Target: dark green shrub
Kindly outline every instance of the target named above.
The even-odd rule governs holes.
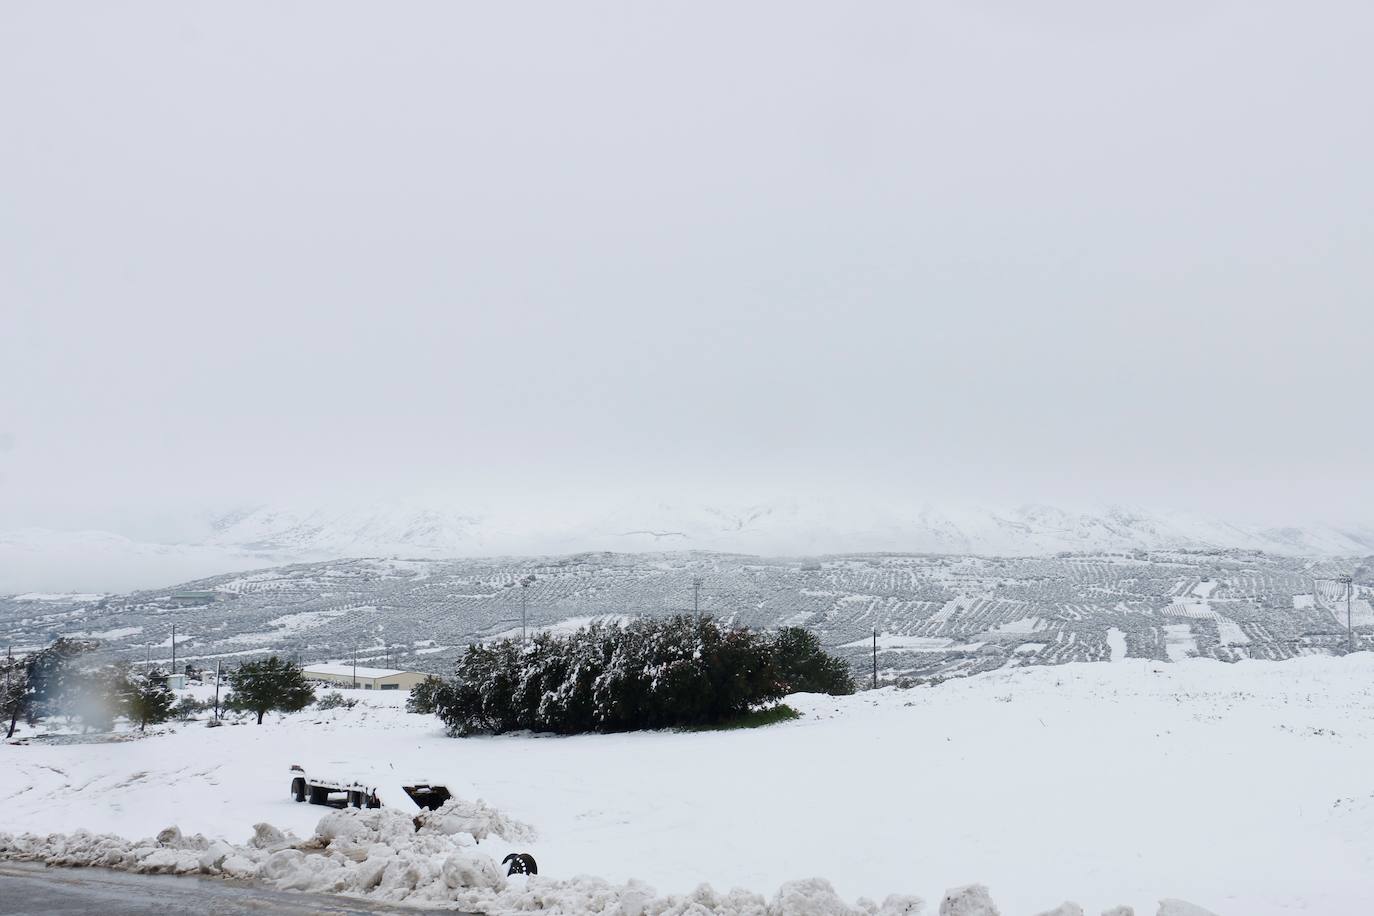
[[[345,698],[338,690],[325,693],[316,700],[316,708],[320,710],[330,710],[338,708],[353,709],[358,701],[354,698]]]
[[[183,721],[194,719],[197,715],[212,708],[214,703],[199,700],[190,695],[183,695],[178,700],[172,710],[174,717]]]
[[[848,665],[824,651],[816,634],[802,627],[785,627],[778,631],[773,640],[774,657],[788,693],[804,692],[849,695],[856,690]]]
[[[435,714],[438,706],[438,696],[446,687],[446,681],[434,675],[430,675],[410,690],[406,703],[406,712],[421,714]]]
[[[526,647],[510,640],[469,647],[451,680],[429,678],[412,691],[408,710],[436,713],[455,735],[532,730],[558,733],[609,732],[682,726],[709,726],[735,720],[798,689],[853,692],[842,663],[822,653],[814,636],[809,642],[795,634],[771,636],[743,628],[724,628],[709,618],[681,616],[662,619],[640,619],[624,625],[595,623],[566,636],[539,634]]]

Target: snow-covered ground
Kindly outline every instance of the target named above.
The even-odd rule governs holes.
[[[447,782],[460,796],[483,799],[538,830],[538,839],[523,845],[539,859],[541,875],[643,879],[663,893],[687,892],[703,881],[722,889],[737,885],[770,897],[784,880],[827,877],[845,899],[909,892],[937,902],[946,887],[985,882],[1006,916],[1038,913],[1071,898],[1092,914],[1124,902],[1149,915],[1162,897],[1185,898],[1225,916],[1354,916],[1374,909],[1374,654],[1343,658],[1314,657],[1280,663],[1193,660],[1173,665],[1137,660],[995,672],[942,685],[840,697],[794,696],[802,719],[760,730],[704,733],[654,733],[566,738],[523,736],[459,740],[444,737],[435,719],[403,713],[402,697],[362,693],[358,708],[271,718],[262,727],[183,725],[151,738],[113,744],[0,746],[0,806],[6,831],[67,832],[84,827],[137,839],[169,826],[243,843],[261,820],[309,837],[323,810],[288,800],[289,764],[376,778],[389,802],[388,786],[412,776]]]

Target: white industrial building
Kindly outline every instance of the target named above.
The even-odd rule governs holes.
[[[391,690],[409,690],[422,681],[427,675],[419,672],[358,666],[348,663],[329,663],[304,666],[303,673],[308,679],[346,687],[358,687],[364,689]]]

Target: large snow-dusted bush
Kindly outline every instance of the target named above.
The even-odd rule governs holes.
[[[826,654],[813,634],[790,627],[771,635],[743,628],[724,627],[709,618],[681,616],[606,624],[598,622],[565,636],[543,632],[527,647],[510,640],[469,647],[450,681],[424,683],[413,699],[412,710],[437,713],[454,735],[530,730],[557,733],[607,732],[722,723],[795,691],[846,693],[854,690],[844,663]]]

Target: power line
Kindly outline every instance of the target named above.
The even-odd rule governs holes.
[[[877,649],[878,633],[877,628],[875,625],[872,630],[873,645],[872,662],[872,689],[877,689]]]
[[[1356,644],[1353,626],[1353,576],[1348,573],[1330,578],[1314,578],[1313,583],[1314,599],[1325,609],[1329,610],[1334,614],[1339,614],[1335,608],[1326,608],[1321,596],[1320,581],[1326,581],[1334,582],[1344,587],[1344,592],[1347,608],[1347,625],[1348,653],[1356,652]],[[1339,600],[1341,595],[1337,594],[1334,599]]]

